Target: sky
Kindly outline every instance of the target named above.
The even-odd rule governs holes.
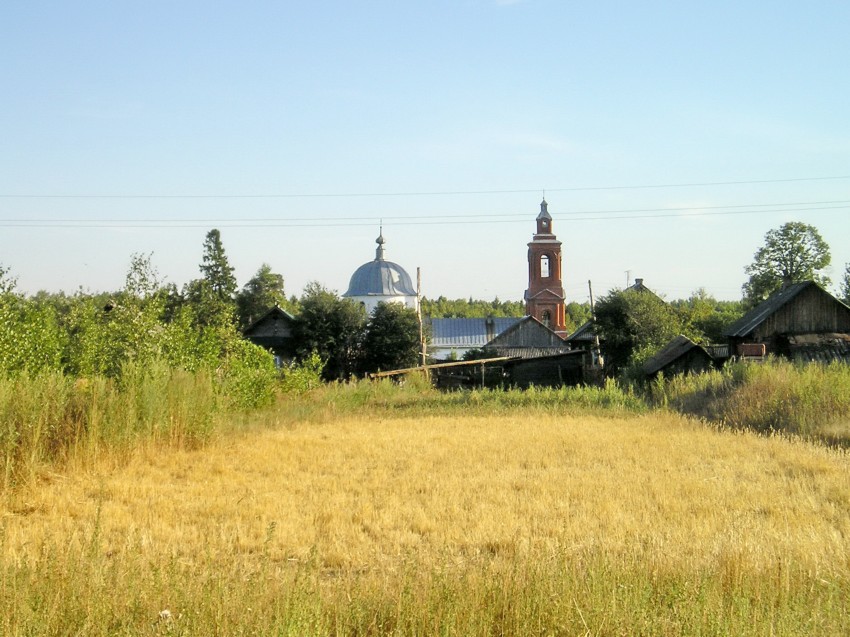
[[[836,285],[850,259],[850,3],[842,1],[576,2],[565,0],[182,1],[68,2],[2,2],[0,18],[0,264],[9,269],[23,292],[121,289],[133,253],[149,254],[162,279],[180,286],[198,277],[205,234],[217,227],[241,287],[265,262],[284,277],[287,295],[298,294],[312,280],[343,294],[354,269],[375,257],[375,241],[382,223],[387,257],[415,276],[419,267],[425,297],[520,300],[527,285],[527,248],[544,195],[562,251],[567,301],[587,301],[589,280],[597,297],[639,278],[668,299],[686,298],[700,287],[719,299],[739,299],[747,267],[768,231],[792,220],[814,225],[833,250],[830,274]]]

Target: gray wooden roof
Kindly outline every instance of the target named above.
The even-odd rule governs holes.
[[[568,336],[565,340],[569,342],[577,342],[582,341],[593,342],[595,338],[594,329],[594,321],[591,319],[586,322],[575,330],[573,333]]]
[[[702,350],[708,358],[712,358],[705,349],[684,335],[678,335],[642,366],[642,371],[647,375],[652,375],[658,372],[688,352],[695,348]]]
[[[782,290],[776,292],[725,329],[723,335],[729,337],[744,337],[754,330],[771,315],[798,296],[804,290],[812,286],[820,287],[812,281],[805,281],[790,285]]]
[[[290,326],[295,320],[294,316],[276,305],[268,310],[242,331],[245,336],[249,336],[255,332],[258,328],[267,322],[282,321]]]
[[[567,342],[533,316],[525,316],[493,338],[486,346],[494,348],[503,347],[542,347],[546,348],[553,347],[568,350]]]

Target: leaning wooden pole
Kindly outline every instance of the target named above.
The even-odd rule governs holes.
[[[426,366],[426,356],[427,356],[422,314],[421,299],[421,268],[417,265],[417,312],[419,323],[420,360],[422,368]]]

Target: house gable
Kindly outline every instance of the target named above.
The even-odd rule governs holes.
[[[727,328],[723,334],[736,341],[764,342],[779,335],[791,335],[829,333],[850,333],[850,308],[812,281],[808,281],[794,284],[774,294]]]
[[[506,349],[529,348],[541,348],[556,351],[570,351],[567,342],[556,333],[532,316],[526,316],[487,343],[485,347],[490,350],[502,351]]]
[[[295,349],[293,334],[293,326],[296,319],[292,315],[275,305],[243,331],[243,336],[252,343],[271,351],[278,359],[288,359],[294,357]]]

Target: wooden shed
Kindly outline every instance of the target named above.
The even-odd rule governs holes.
[[[660,374],[667,377],[679,374],[698,373],[706,371],[714,367],[714,360],[712,356],[705,348],[683,335],[679,335],[670,342],[642,366],[642,371],[647,377],[652,378]]]
[[[272,352],[278,366],[292,359],[295,353],[295,344],[292,330],[295,318],[278,306],[274,306],[244,330],[242,335],[249,341]]]
[[[526,389],[533,385],[537,387],[556,387],[566,385],[578,385],[584,381],[583,368],[584,352],[580,350],[575,350],[529,358],[514,358],[507,361],[503,364],[506,385]]]
[[[775,293],[726,329],[723,333],[729,340],[732,355],[745,349],[750,344],[763,344],[765,353],[789,357],[793,355],[793,347],[802,335],[850,335],[850,308],[811,280],[793,284]]]

